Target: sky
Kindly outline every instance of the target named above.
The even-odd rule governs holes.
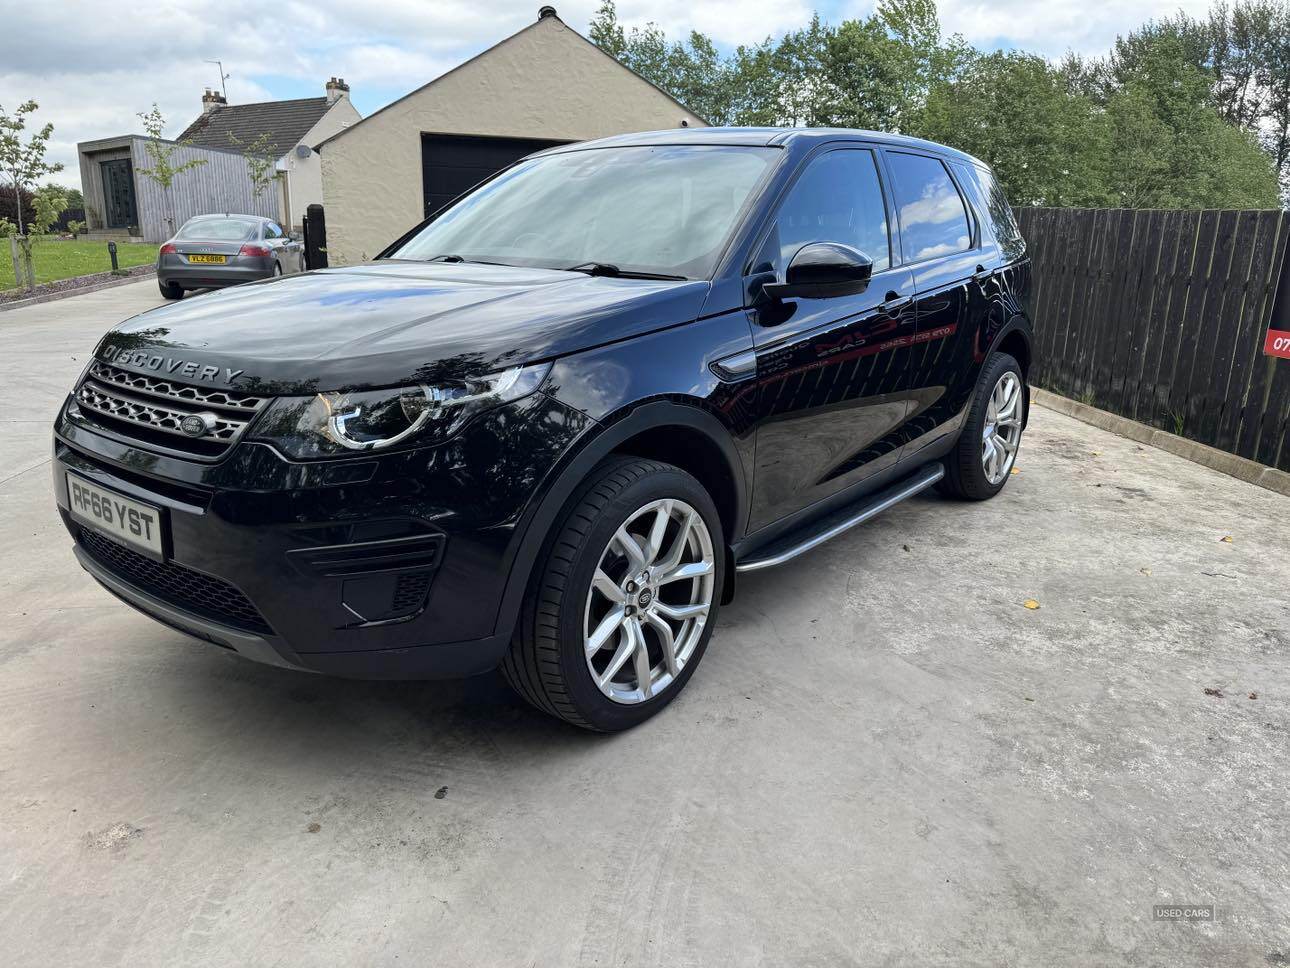
[[[48,180],[79,188],[75,143],[142,130],[136,115],[157,103],[167,121],[166,135],[174,137],[200,112],[203,88],[218,86],[220,69],[207,60],[222,59],[230,104],[321,95],[328,76],[343,76],[350,85],[352,102],[364,116],[418,87],[535,20],[541,0],[273,0],[221,0],[215,3],[167,0],[105,4],[98,0],[51,0],[35,4],[0,0],[6,34],[0,42],[0,106],[10,112],[29,98],[41,104],[32,127],[51,121],[56,126],[47,158],[64,163],[66,170]],[[1057,58],[1067,50],[1102,54],[1118,34],[1179,9],[1202,15],[1210,2],[1201,0],[939,0],[943,27],[981,48],[1018,48]],[[805,25],[815,10],[830,23],[872,12],[872,0],[618,0],[619,20],[628,26],[655,22],[677,40],[693,28],[708,34],[725,50]],[[563,22],[584,34],[600,0],[553,0]]]

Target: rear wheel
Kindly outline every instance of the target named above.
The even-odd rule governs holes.
[[[274,277],[279,277],[283,275],[283,270],[281,264],[277,262],[275,262],[273,274]]]
[[[182,298],[184,294],[184,290],[177,284],[172,282],[168,283],[159,283],[159,289],[160,293],[165,299],[172,300],[178,300]]]
[[[1026,396],[1021,367],[1011,355],[1000,353],[989,358],[978,382],[961,435],[954,449],[944,460],[946,474],[938,486],[943,493],[966,500],[985,500],[997,494],[1007,482],[1019,449],[1025,416]]]
[[[584,728],[610,732],[630,728],[658,712],[680,692],[703,656],[714,626],[724,574],[724,544],[720,521],[710,496],[698,481],[674,465],[636,458],[619,458],[601,465],[584,484],[558,529],[527,597],[511,649],[501,668],[506,678],[535,707]]]

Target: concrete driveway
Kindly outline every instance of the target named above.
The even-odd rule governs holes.
[[[0,956],[7,966],[88,965],[796,965],[1290,965],[1287,778],[1290,774],[1290,500],[1039,409],[1002,498],[977,506],[921,497],[781,570],[746,576],[691,687],[659,718],[624,736],[589,736],[530,711],[495,677],[441,684],[357,684],[256,666],[167,630],[113,600],[76,566],[55,513],[48,474],[49,420],[100,333],[113,322],[159,301],[152,281],[0,315],[0,621]],[[1153,922],[1153,904],[1218,904],[1214,923]]]

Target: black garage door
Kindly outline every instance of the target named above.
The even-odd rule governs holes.
[[[525,155],[568,142],[534,139],[422,134],[423,192],[425,203],[425,216],[429,215],[457,196]]]

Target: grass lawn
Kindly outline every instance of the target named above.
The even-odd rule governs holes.
[[[70,240],[36,240],[32,246],[36,280],[37,284],[111,270],[111,263],[106,241]],[[118,264],[122,269],[155,262],[157,255],[157,245],[118,242]],[[17,288],[8,240],[0,240],[0,291]]]

